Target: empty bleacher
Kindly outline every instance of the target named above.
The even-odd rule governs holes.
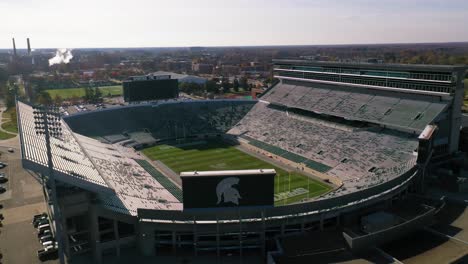
[[[373,126],[365,127],[360,126],[354,127],[351,122],[338,124],[333,121],[304,116],[300,118],[294,114],[290,114],[287,110],[269,106],[265,103],[260,102],[237,124],[227,133],[242,137],[254,146],[297,163],[301,163],[312,169],[338,178],[345,182],[349,181],[349,185],[358,188],[368,187],[385,182],[404,173],[415,165],[415,157],[413,153],[419,145],[416,136],[405,133]]]
[[[71,181],[75,180],[81,183],[80,187],[88,188],[92,190],[100,189],[104,190],[109,188],[108,184],[101,176],[93,163],[83,152],[83,150],[79,143],[63,121],[61,123],[62,132],[60,137],[50,137],[52,158],[53,165],[56,172],[56,177],[62,177]],[[37,133],[34,115],[34,109],[30,106],[18,101],[18,114],[21,121],[20,125],[21,131],[21,139],[23,151],[22,150],[23,159],[43,166],[44,168],[48,166],[47,150],[46,146],[45,135]]]
[[[182,202],[183,197],[182,196],[182,190],[171,181],[165,176],[153,167],[148,161],[139,159],[135,159],[136,162],[143,168],[171,193],[178,201]]]
[[[223,133],[227,131],[247,113],[255,102],[251,101],[229,100],[221,100],[209,102],[205,101],[160,103],[155,105],[140,105],[124,107],[116,109],[109,109],[68,116],[65,120],[73,130],[75,132],[88,136],[97,138],[98,137],[106,138],[110,135],[115,135],[119,133],[129,133],[139,131],[149,131],[155,139],[159,140],[188,137],[192,135],[207,134],[214,134]]]
[[[149,169],[145,162],[140,162],[135,158],[132,150],[122,146],[106,144],[99,141],[82,135],[76,134],[78,140],[85,150],[87,154],[93,161],[100,173],[115,191],[116,195],[100,196],[100,202],[105,205],[110,209],[129,214],[136,215],[137,208],[158,209],[176,209],[181,208],[181,191],[165,177]]]
[[[320,172],[325,172],[331,169],[331,167],[312,160],[306,158],[302,156],[268,144],[254,139],[244,135],[240,136],[249,141],[249,145],[250,144],[273,154],[297,163],[301,163],[305,165],[310,168]]]
[[[417,133],[421,132],[427,124],[431,122],[445,109],[446,104],[435,97],[424,96],[408,98],[408,96],[395,93],[391,94],[387,92],[353,89],[322,84],[311,84],[311,86],[297,85],[290,83],[281,83],[281,82],[262,96],[262,100],[279,105],[311,111],[316,113],[342,117],[353,120],[360,120],[400,128],[408,132],[414,131]]]

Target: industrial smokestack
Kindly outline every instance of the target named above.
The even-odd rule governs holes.
[[[13,52],[14,56],[17,56],[17,52],[16,47],[15,40],[16,39],[12,38],[13,46]]]
[[[31,39],[27,38],[27,43],[28,55],[31,55],[31,51],[30,40]]]

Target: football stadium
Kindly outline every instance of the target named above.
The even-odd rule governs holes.
[[[56,183],[58,208],[50,211],[60,210],[60,217],[54,217],[55,225],[61,225],[64,250],[68,260],[82,254],[91,254],[96,263],[103,263],[103,256],[119,256],[124,249],[133,248],[144,256],[187,255],[259,254],[269,260],[275,237],[287,234],[350,225],[367,215],[390,208],[395,201],[404,200],[422,188],[426,169],[431,160],[448,160],[458,150],[465,67],[416,65],[364,64],[294,60],[274,60],[274,75],[279,81],[264,92],[258,100],[198,100],[188,101],[168,100],[79,113],[56,119],[59,133],[48,140],[38,130],[38,108],[23,102],[17,102],[23,166],[47,180],[53,177]],[[378,230],[342,232],[350,248],[358,250],[378,244],[430,223],[437,207],[418,205],[412,217]],[[46,199],[52,199],[50,184],[46,184]]]

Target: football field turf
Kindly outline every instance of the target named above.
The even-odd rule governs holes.
[[[282,205],[300,201],[302,199],[315,197],[328,191],[332,188],[317,180],[312,179],[297,172],[293,171],[289,172],[241,151],[231,145],[218,141],[200,141],[186,144],[174,145],[159,145],[143,150],[144,154],[151,159],[160,161],[177,173],[188,171],[238,170],[249,169],[275,169],[277,173],[275,180],[275,205]],[[261,187],[261,182],[258,186]]]
[[[74,88],[60,89],[56,89],[46,90],[46,93],[47,91],[53,100],[57,95],[64,99],[64,100],[69,99],[75,96],[76,97],[80,98],[85,96],[85,89],[84,87],[82,88]],[[117,96],[122,95],[122,86],[118,85],[116,86],[104,86],[98,87],[104,97],[111,96]]]

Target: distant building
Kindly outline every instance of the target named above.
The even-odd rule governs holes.
[[[167,71],[172,71],[185,72],[190,71],[191,67],[191,62],[189,61],[184,60],[176,61],[171,60],[167,60],[161,63],[162,70],[163,69]]]
[[[204,78],[196,76],[191,75],[181,74],[170,72],[160,71],[155,72],[148,75],[150,76],[170,76],[171,79],[177,79],[179,83],[192,83],[201,84],[201,85],[205,84],[207,80]]]
[[[192,63],[192,71],[195,72],[202,74],[211,74],[213,71],[213,66],[212,64],[200,63]]]
[[[82,74],[83,77],[86,78],[90,78],[94,77],[94,73],[96,72],[93,71],[83,71]]]
[[[222,74],[235,75],[239,74],[240,70],[240,67],[235,65],[223,65],[221,66],[222,72]]]

